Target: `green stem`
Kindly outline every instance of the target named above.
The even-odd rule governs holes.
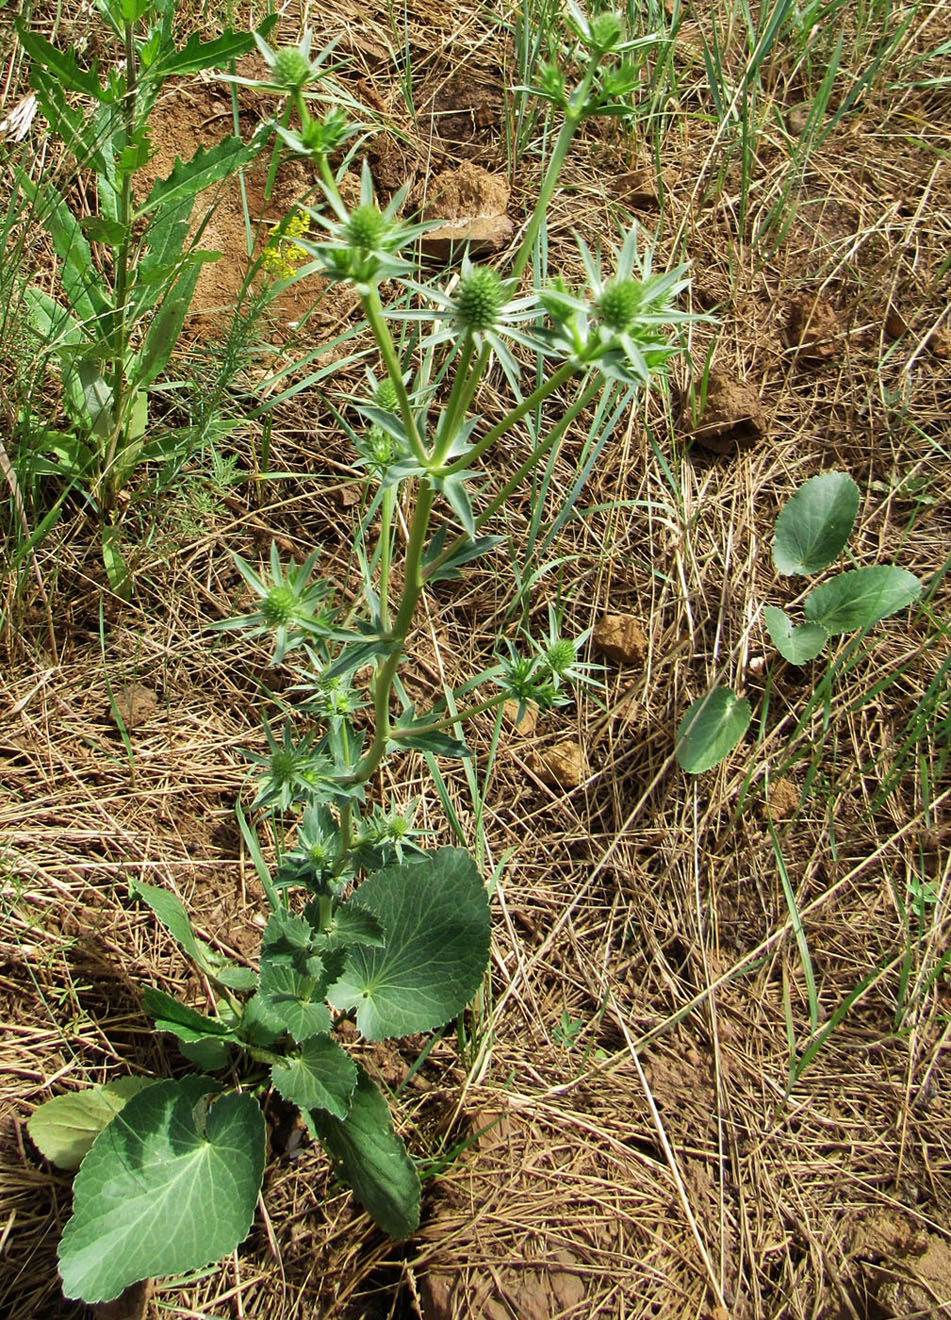
[[[123,429],[122,420],[125,390],[127,320],[126,316],[130,266],[132,205],[131,170],[122,170],[118,220],[123,230],[122,240],[116,251],[112,337],[112,403],[113,431],[103,456],[101,476],[105,485],[101,510],[108,519],[115,510],[118,494],[117,475],[115,470],[117,450]],[[133,24],[126,22],[124,33],[126,72],[126,88],[123,104],[125,147],[129,149],[134,139],[137,95],[137,74]]]
[[[403,380],[401,367],[392,338],[385,320],[378,290],[374,285],[366,294],[361,295],[362,306],[371,328],[389,377],[396,391],[401,419],[417,460],[424,466],[428,467],[430,462],[418,430],[411,403]]]
[[[393,649],[378,669],[373,686],[375,727],[373,741],[352,775],[347,778],[347,783],[365,783],[374,773],[383,759],[390,730],[389,702],[406,639],[412,626],[413,617],[423,586],[421,571],[422,556],[435,494],[430,482],[425,479],[420,483],[405,559],[404,582],[399,609],[390,633]]]
[[[475,717],[491,709],[498,707],[507,698],[497,695],[462,711],[458,711],[453,715],[448,715],[444,718],[425,725],[414,724],[411,730],[407,731],[414,737],[422,734],[437,733],[452,728],[457,724]],[[396,740],[400,741],[397,734]]]
[[[542,223],[554,193],[575,132],[585,117],[588,98],[598,65],[598,57],[593,56],[581,82],[572,94],[571,100],[564,112],[564,118],[542,182],[535,208],[515,255],[512,266],[512,274],[516,279],[520,277],[529,260]]]
[[[573,362],[563,363],[554,374],[486,433],[484,437],[468,453],[448,466],[444,471],[445,476],[470,468],[491,445],[564,383],[577,373],[577,367]]]

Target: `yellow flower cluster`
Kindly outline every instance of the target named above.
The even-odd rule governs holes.
[[[292,214],[276,231],[261,256],[262,270],[277,281],[289,280],[307,258],[308,254],[295,240],[307,233],[309,226],[308,218],[303,212],[297,211]]]

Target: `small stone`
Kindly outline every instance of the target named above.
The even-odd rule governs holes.
[[[649,643],[647,635],[640,620],[633,615],[611,613],[603,616],[594,629],[593,638],[594,643],[602,653],[618,663],[641,663],[646,656]]]
[[[559,786],[569,790],[577,788],[587,776],[587,765],[584,749],[576,740],[565,740],[539,753],[531,753],[527,759],[528,766],[543,782]]]
[[[840,327],[836,313],[829,303],[821,298],[806,294],[798,296],[790,305],[785,334],[787,346],[795,350],[799,356],[806,360],[826,360],[834,356],[839,350]]]
[[[698,420],[689,433],[703,447],[715,453],[724,454],[751,448],[765,438],[767,433],[767,422],[760,398],[751,385],[734,377],[723,369],[713,367],[708,373],[702,411]],[[699,383],[695,388],[698,402],[702,394]],[[689,414],[689,402],[683,410]]]
[[[152,689],[137,683],[131,683],[114,692],[113,701],[110,705],[110,716],[118,725],[118,718],[126,728],[130,730],[147,722],[156,711],[158,703],[157,695]]]
[[[499,176],[471,163],[466,163],[456,169],[444,171],[433,180],[429,197],[422,211],[423,219],[444,221],[421,237],[421,246],[426,254],[441,261],[447,260],[455,253],[461,254],[466,245],[471,256],[496,251],[509,241],[514,231],[513,223],[506,213],[510,194],[508,184]]]

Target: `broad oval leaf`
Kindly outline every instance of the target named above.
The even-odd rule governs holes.
[[[325,1110],[341,1119],[346,1118],[357,1079],[357,1065],[342,1048],[327,1035],[318,1035],[302,1042],[299,1056],[272,1067],[271,1080],[284,1099],[304,1110]]]
[[[790,663],[797,666],[804,664],[818,656],[828,641],[829,634],[820,624],[814,623],[793,624],[783,610],[767,605],[763,610],[763,615],[770,637],[780,654]]]
[[[859,489],[847,473],[829,472],[814,477],[804,483],[786,503],[777,518],[773,543],[773,559],[776,569],[783,575],[798,575],[818,572],[830,565],[843,550],[850,535],[859,506]]]
[[[368,910],[381,923],[384,947],[355,946],[350,950],[344,975],[331,987],[328,997],[337,1010],[357,1009],[356,1026],[369,1041],[436,1029],[462,1010],[477,991],[488,962],[490,929],[489,901],[475,863],[464,850],[445,848],[418,861],[389,867],[363,881],[350,903]]]
[[[676,744],[676,756],[681,768],[689,773],[698,774],[716,765],[726,757],[740,741],[750,723],[751,709],[748,701],[737,697],[731,689],[719,687],[700,698],[689,707],[678,728]]]
[[[420,1188],[418,1176],[401,1139],[395,1132],[387,1103],[365,1071],[358,1066],[358,1079],[347,1117],[342,1120],[318,1111],[311,1115],[313,1129],[334,1162],[336,1172],[352,1189],[356,1197],[380,1228],[394,1239],[406,1238],[415,1231],[419,1224]]]
[[[809,622],[818,623],[830,634],[838,634],[869,627],[912,603],[920,593],[922,584],[913,574],[895,566],[875,565],[845,572],[811,591],[804,601],[804,613]]]
[[[92,1086],[80,1092],[58,1095],[38,1107],[28,1120],[27,1129],[30,1137],[45,1158],[65,1170],[71,1171],[77,1169],[99,1134],[136,1093],[156,1083],[155,1079],[129,1076],[117,1078],[105,1084]]]
[[[232,1251],[250,1231],[265,1159],[265,1121],[256,1100],[247,1093],[232,1093],[213,1099],[220,1086],[209,1078],[193,1076],[156,1084],[134,1096],[98,1137],[74,1181],[74,1209],[59,1246],[59,1263],[65,1296],[92,1304],[116,1298],[128,1285],[151,1276],[180,1273],[202,1267]]]

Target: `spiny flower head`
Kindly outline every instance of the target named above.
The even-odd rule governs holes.
[[[642,302],[643,287],[640,283],[630,280],[614,280],[606,285],[595,304],[599,317],[607,328],[620,333],[631,328],[638,316]]]
[[[381,380],[374,390],[374,402],[379,408],[392,413],[397,413],[399,406],[399,400],[396,387],[388,377]]]
[[[455,304],[457,319],[461,326],[474,332],[481,332],[491,329],[496,323],[500,313],[507,300],[506,290],[498,273],[489,266],[471,266],[462,276],[456,289]]]
[[[368,251],[376,247],[384,237],[387,225],[384,215],[373,203],[358,206],[344,225],[344,234],[353,246],[363,251]]]
[[[310,61],[295,46],[276,51],[271,68],[275,83],[292,92],[298,91],[310,81],[313,73]]]

